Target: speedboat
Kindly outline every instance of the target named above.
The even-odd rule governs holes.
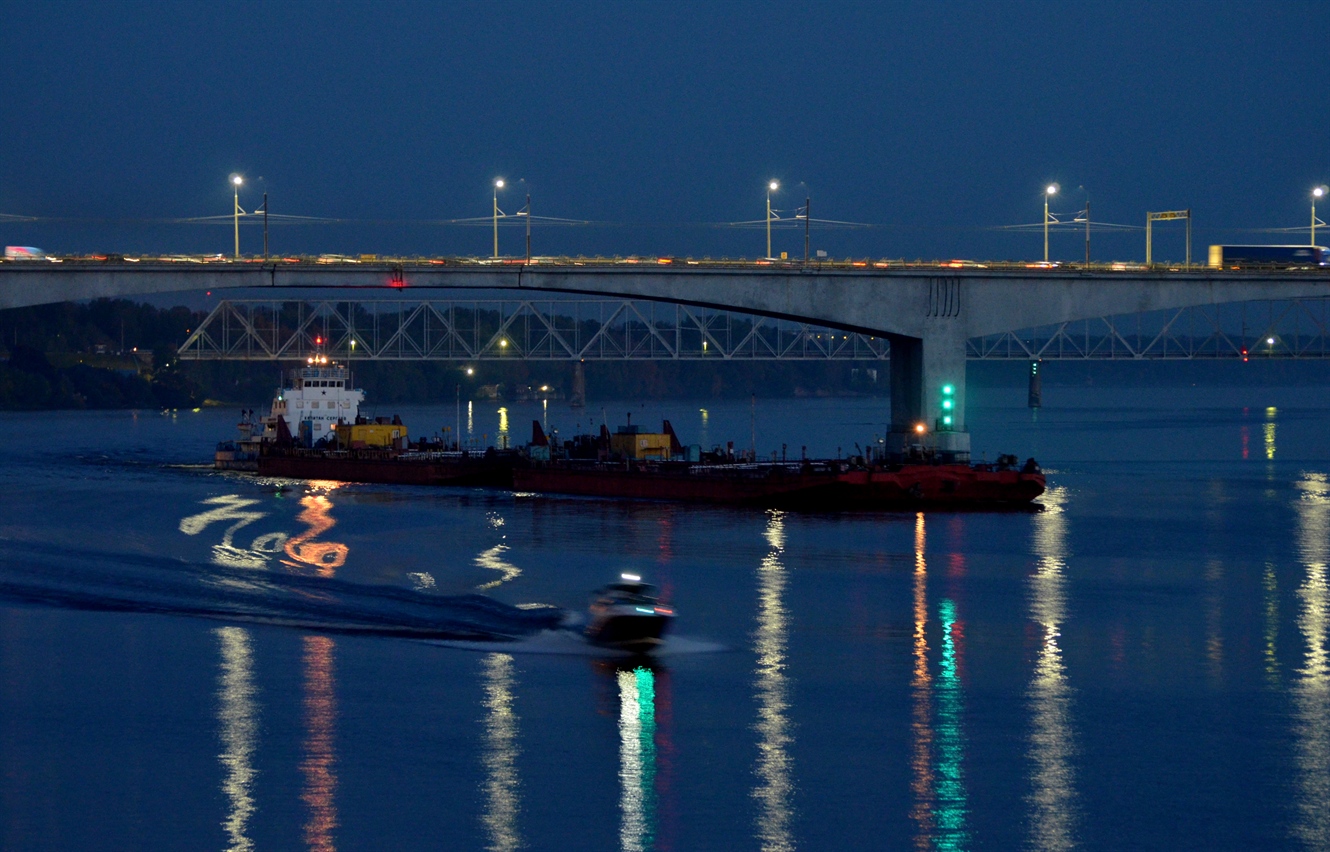
[[[606,585],[594,593],[584,634],[593,644],[636,653],[648,653],[662,644],[664,635],[675,616],[674,608],[661,604],[657,588],[642,582],[640,576],[623,573],[619,582]]]

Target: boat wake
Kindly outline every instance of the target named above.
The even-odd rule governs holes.
[[[228,567],[148,555],[106,552],[0,539],[0,602],[86,610],[149,613],[279,625],[325,632],[508,644],[559,625],[565,612],[557,607],[518,608],[479,594],[448,596],[393,586],[356,583],[333,578]]]

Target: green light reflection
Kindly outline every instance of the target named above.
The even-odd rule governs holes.
[[[642,852],[653,847],[656,833],[656,766],[655,673],[648,668],[640,667],[630,671],[618,671],[616,678],[620,692],[620,773],[621,787],[620,808],[621,812],[620,845],[623,852]]]
[[[968,809],[963,770],[965,739],[962,721],[963,707],[962,687],[958,666],[955,630],[956,626],[955,603],[948,598],[940,601],[938,613],[942,626],[940,673],[936,686],[937,706],[937,768],[936,817],[937,823],[936,848],[945,850],[964,849],[969,839],[966,823]]]

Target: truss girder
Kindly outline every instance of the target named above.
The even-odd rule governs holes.
[[[771,360],[885,360],[888,356],[887,340],[821,326],[731,312],[631,300],[493,301],[332,302],[224,301],[218,304],[178,351],[186,360],[303,360],[315,354],[354,360]]]
[[[1206,360],[1250,358],[1305,359],[1330,359],[1330,297],[1221,304],[1096,318],[1010,332],[971,339],[967,345],[967,356],[973,360]]]
[[[631,300],[469,301],[420,300],[387,302],[330,302],[222,301],[180,347],[181,359],[302,360],[317,352],[360,360],[491,360],[521,358],[539,360],[886,360],[890,355],[886,338],[736,312]],[[1096,318],[975,338],[967,342],[967,357],[976,360],[1187,360],[1244,358],[1330,359],[1330,298],[1316,298],[1212,305]]]

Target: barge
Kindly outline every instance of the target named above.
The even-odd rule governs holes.
[[[1045,490],[1044,476],[1032,458],[1021,467],[1014,456],[1000,456],[995,464],[970,464],[938,458],[917,444],[905,459],[870,453],[843,459],[759,460],[753,451],[736,453],[732,444],[705,451],[698,445],[684,446],[667,420],[660,432],[648,432],[630,422],[611,433],[603,423],[597,435],[579,435],[565,441],[545,433],[539,421],[533,421],[532,440],[524,449],[469,449],[437,439],[410,440],[409,429],[398,417],[367,419],[358,412],[365,393],[354,387],[347,369],[317,355],[293,373],[290,386],[278,390],[269,414],[261,418],[242,411],[239,440],[218,444],[214,467],[289,478],[387,484],[486,487],[538,494],[557,494],[614,499],[642,499],[823,511],[915,509],[925,507],[974,510],[1028,507]]]

